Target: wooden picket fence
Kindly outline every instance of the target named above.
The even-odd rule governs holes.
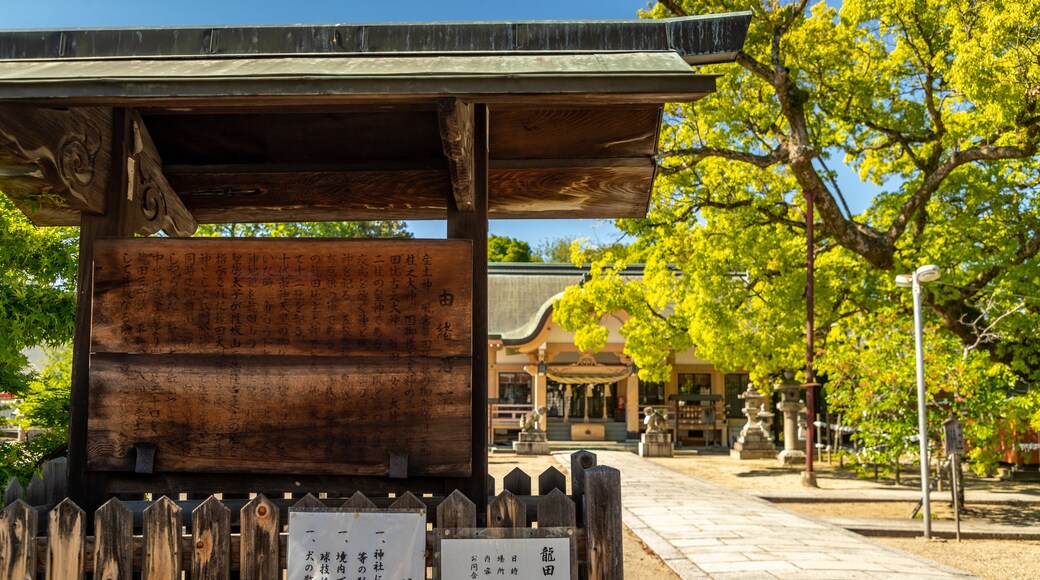
[[[244,579],[281,579],[285,570],[288,508],[425,508],[428,518],[426,557],[429,571],[433,565],[434,530],[476,528],[476,505],[458,490],[446,497],[417,497],[409,492],[396,497],[368,497],[359,491],[347,499],[317,497],[309,493],[301,498],[268,498],[262,494],[240,499],[209,497],[204,500],[174,500],[164,496],[154,501],[110,499],[94,513],[93,535],[88,535],[87,514],[68,498],[63,499],[64,462],[60,460],[45,467],[43,478],[35,478],[24,491],[15,479],[5,488],[5,505],[0,522],[0,580],[59,579],[82,579],[92,571],[96,580],[132,579],[136,573],[149,580],[180,580],[182,571],[191,579],[228,579],[233,571]],[[571,528],[577,539],[580,578],[623,579],[620,474],[617,469],[596,465],[596,455],[582,450],[571,455],[571,496],[566,495],[567,477],[552,466],[537,477],[537,495],[532,495],[532,478],[517,467],[502,480],[502,492],[494,494],[494,480],[489,477],[491,492],[487,512],[488,528],[525,528],[536,522],[539,528]]]

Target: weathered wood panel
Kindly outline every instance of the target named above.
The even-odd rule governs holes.
[[[150,580],[181,580],[181,509],[169,497],[164,496],[143,511],[143,545],[142,578]]]
[[[408,455],[407,475],[468,476],[471,472],[470,368],[468,359],[396,358],[335,359],[331,357],[240,357],[94,354],[91,372],[88,465],[95,470],[131,471],[135,465],[135,444],[155,444],[155,472],[268,473],[371,475],[388,475],[390,450]]]
[[[36,566],[36,539],[38,524],[38,514],[30,505],[21,500],[16,500],[4,509],[0,518],[0,578],[15,580],[35,578]]]
[[[436,508],[436,528],[471,528],[476,527],[476,505],[459,490],[455,490],[443,501]]]
[[[539,503],[537,507],[537,519],[539,528],[554,527],[576,527],[576,512],[574,502],[559,489],[553,488]]]
[[[113,498],[100,507],[95,514],[95,533],[94,576],[95,580],[131,580],[133,571],[133,513],[117,499]]]
[[[211,496],[192,512],[192,539],[193,547],[190,577],[194,580],[230,580],[230,544],[231,538],[230,519],[230,510],[214,496]]]
[[[524,528],[527,524],[527,509],[525,504],[511,492],[504,490],[489,503],[487,509],[487,526],[495,528]]]
[[[385,356],[417,354],[428,356],[468,356],[471,352],[472,299],[471,244],[465,241],[226,239],[178,239],[138,238],[99,240],[95,252],[94,303],[92,343],[95,352],[121,352],[349,356]]]
[[[650,157],[656,150],[658,129],[661,115],[661,106],[611,107],[579,109],[533,109],[529,108],[507,109],[496,107],[491,110],[490,149],[493,160],[506,159],[605,157]]]
[[[624,576],[623,569],[621,477],[619,470],[605,466],[587,468],[584,473],[585,505],[584,521],[587,534],[588,573],[590,578],[609,580],[622,580]]]
[[[241,528],[240,577],[244,579],[271,579],[280,577],[279,556],[279,508],[260,493],[241,509],[240,528]]]
[[[75,580],[84,578],[84,570],[86,551],[86,519],[83,510],[69,499],[63,499],[48,515],[48,533],[46,571],[46,580]]]

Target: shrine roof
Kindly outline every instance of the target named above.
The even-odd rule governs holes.
[[[698,73],[690,66],[731,62],[744,44],[750,12],[697,17],[627,21],[365,24],[32,31],[0,31],[0,145],[24,138],[3,126],[24,105],[58,111],[134,109],[151,138],[163,175],[183,206],[198,223],[443,218],[454,186],[438,107],[447,99],[489,106],[489,218],[644,217],[656,170],[657,138],[665,102],[692,102],[714,92],[716,76]],[[48,177],[48,173],[10,147],[0,150],[0,188],[39,225],[78,225],[80,212],[100,209]]]

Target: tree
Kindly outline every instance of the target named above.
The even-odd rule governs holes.
[[[927,293],[927,303],[946,329],[1027,377],[1040,377],[1040,341],[1032,330],[1040,321],[1032,309],[1017,307],[1039,279],[1040,221],[1037,145],[1040,140],[1040,5],[1024,0],[988,4],[953,0],[847,0],[839,10],[824,3],[688,0],[658,2],[647,16],[658,17],[750,9],[754,15],[745,47],[734,63],[704,70],[720,74],[717,93],[696,103],[669,107],[662,132],[659,176],[647,220],[622,220],[618,227],[639,239],[629,261],[676,265],[679,276],[659,276],[659,285],[641,280],[628,305],[647,311],[627,331],[648,337],[640,368],[660,363],[661,353],[692,341],[706,356],[711,349],[724,366],[752,366],[762,375],[799,364],[799,327],[804,327],[804,195],[813,194],[818,217],[817,329],[822,342],[832,322],[880,307],[906,304],[907,295],[892,288],[891,276],[930,262],[943,267],[944,279]],[[869,209],[855,216],[849,211],[835,170],[842,162],[856,171],[864,187],[880,190]],[[569,308],[568,327],[589,325],[602,308],[596,284],[585,284],[584,310]],[[618,273],[604,262],[595,272],[609,287]],[[986,323],[986,307],[1005,314],[996,328]]]
[[[196,235],[210,237],[314,237],[337,238],[411,238],[412,234],[408,231],[404,222],[396,220],[383,221],[335,222],[252,223],[230,224],[212,224],[200,225]]]
[[[72,228],[37,228],[12,204],[7,196],[0,194],[0,338],[0,390],[21,396],[25,394],[32,379],[23,350],[40,345],[57,345],[71,340],[74,326],[77,247],[77,230]]]
[[[488,262],[539,262],[542,260],[533,254],[529,244],[524,241],[504,236],[489,234],[488,241]]]

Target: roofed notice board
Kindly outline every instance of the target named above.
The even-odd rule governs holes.
[[[100,240],[96,248],[87,464],[94,470],[132,471],[136,447],[155,446],[155,472],[242,472],[389,475],[391,455],[406,458],[407,475],[466,476],[471,474],[472,254],[470,242],[454,240],[321,240],[136,238]]]

